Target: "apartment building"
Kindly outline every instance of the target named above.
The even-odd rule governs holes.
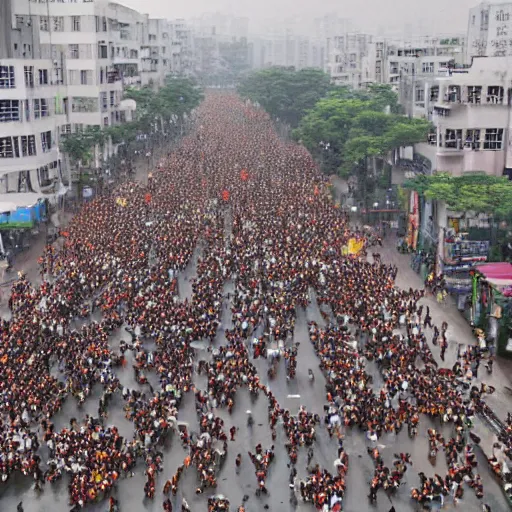
[[[88,126],[108,126],[121,122],[120,102],[122,93],[121,77],[114,67],[113,60],[116,54],[113,35],[110,5],[106,2],[54,2],[13,0],[3,4],[2,33],[0,56],[0,165],[1,179],[0,192],[50,192],[59,187],[62,179],[66,177],[65,161],[58,149],[60,139],[70,133],[84,129]]]
[[[432,107],[426,94],[429,87],[437,77],[448,76],[454,71],[465,67],[465,37],[459,34],[450,34],[436,37],[425,36],[407,40],[387,41],[385,70],[382,77],[384,82],[392,85],[399,94],[401,103],[404,107],[407,115],[431,119]]]
[[[512,54],[512,39],[509,37],[512,33],[512,3],[491,3],[483,2],[469,10],[468,27],[468,42],[466,51],[467,61],[470,62],[473,57],[510,57]]]
[[[346,85],[358,89],[364,88],[367,84],[375,81],[375,61],[371,58],[374,54],[373,47],[374,43],[372,35],[360,33],[347,33],[342,35],[337,35],[327,38],[326,46],[327,60],[327,71],[336,85]]]
[[[486,174],[500,176],[508,169],[512,169],[511,134],[511,115],[510,106],[512,98],[512,71],[507,64],[507,60],[499,57],[474,58],[471,68],[452,73],[450,77],[438,78],[427,91],[434,110],[432,120],[435,126],[435,133],[431,134],[428,143],[418,144],[415,151],[431,160],[433,170],[446,171],[458,176],[469,172],[485,172]]]
[[[122,79],[123,86],[134,86],[141,85],[142,80],[141,75],[142,71],[141,67],[141,51],[143,36],[147,23],[147,17],[139,12],[119,4],[110,3],[109,6],[109,21],[113,44],[112,62],[115,69]]]

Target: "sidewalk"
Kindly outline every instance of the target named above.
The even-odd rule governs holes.
[[[447,336],[449,345],[445,355],[445,362],[440,361],[440,348],[429,344],[435,358],[441,367],[451,368],[455,363],[458,343],[467,344],[476,344],[476,339],[469,324],[458,310],[452,297],[448,297],[443,303],[439,304],[433,296],[427,296],[419,302],[425,306],[429,305],[433,323],[440,327],[442,321],[446,321],[448,325]],[[493,395],[488,395],[485,400],[488,405],[501,420],[505,420],[508,411],[512,409],[512,392],[508,391],[505,386],[512,388],[512,361],[497,357],[495,361],[493,372],[490,376],[482,363],[478,371],[478,378],[474,379],[475,385],[479,386],[481,382],[494,386],[496,390]],[[399,253],[396,249],[397,238],[393,232],[387,236],[383,242],[384,248],[375,248],[375,252],[380,252],[383,262],[395,264],[399,269],[396,282],[398,287],[407,289],[411,287],[421,290],[424,286],[422,279],[410,266],[411,255]],[[432,331],[427,327],[426,334],[430,343]]]
[[[451,368],[456,361],[457,347],[458,343],[476,345],[477,341],[469,324],[458,310],[452,297],[448,297],[444,303],[439,304],[433,296],[427,296],[419,302],[425,306],[429,305],[433,323],[440,327],[443,320],[448,323],[447,337],[449,345],[445,355],[445,363],[440,360],[440,348],[429,344],[434,357],[441,367]],[[482,381],[496,388],[495,394],[486,396],[486,403],[503,422],[507,418],[507,411],[512,411],[512,361],[498,357],[494,363],[493,372],[490,376],[482,363],[478,372],[478,378],[473,380],[478,387]],[[397,286],[403,289],[413,288],[418,289],[424,289],[424,284],[419,274],[413,271],[410,265],[412,255],[402,254],[396,250],[397,238],[393,230],[383,241],[383,248],[375,248],[375,252],[379,252],[384,263],[393,264],[398,267],[398,273],[396,281]],[[331,181],[338,195],[346,194],[348,186],[346,181],[336,176],[331,176]],[[427,328],[427,339],[430,343],[432,331]]]

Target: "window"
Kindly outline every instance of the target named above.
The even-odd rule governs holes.
[[[485,136],[484,145],[484,149],[491,150],[502,150],[503,134],[504,129],[486,129]]]
[[[49,115],[48,102],[46,99],[34,99],[34,115],[35,119],[37,119],[50,116]]]
[[[71,18],[72,24],[71,22],[71,27],[73,32],[80,32],[81,30],[81,17],[79,16],[72,16]]]
[[[103,32],[107,32],[107,19],[104,15],[102,18],[102,28]]]
[[[49,31],[49,21],[48,16],[40,16],[40,31],[45,31],[45,32]]]
[[[439,86],[432,86],[430,90],[430,100],[431,102],[435,102],[438,100],[439,96]]]
[[[465,143],[465,147],[474,150],[479,150],[480,146],[480,130],[478,129],[468,129],[467,132]]]
[[[36,152],[35,135],[30,135],[28,136],[21,136],[21,147],[22,155],[23,157],[28,156],[36,156]]]
[[[110,126],[109,125],[109,119],[108,117],[104,117],[103,121],[103,125],[106,127]]]
[[[425,94],[423,89],[419,88],[415,90],[415,101],[418,102],[424,102],[424,96]]]
[[[71,85],[78,85],[78,70],[69,70],[68,73],[68,84]]]
[[[41,135],[42,149],[43,153],[48,152],[51,150],[52,146],[52,136],[51,131],[45,131],[47,132],[42,132]]]
[[[0,88],[15,88],[15,81],[14,66],[0,66]]]
[[[102,112],[106,111],[108,108],[108,103],[107,92],[101,92],[100,98],[101,104]]]
[[[60,32],[64,31],[64,18],[61,16],[56,16],[52,17],[52,30],[55,32]]]
[[[481,102],[481,97],[482,87],[480,86],[468,86],[468,103],[475,104],[480,104]]]
[[[73,125],[75,126],[74,127],[75,133],[82,133],[84,130],[84,124],[82,123],[77,123]]]
[[[86,70],[81,70],[80,73],[80,81],[81,85],[91,85],[92,83],[92,71]]]
[[[24,66],[24,70],[25,86],[28,87],[33,88],[34,86],[34,67],[32,66]]]
[[[48,85],[48,70],[46,69],[40,69],[38,70],[39,78],[39,85]]]
[[[69,58],[74,59],[78,59],[79,57],[79,45],[77,44],[70,44],[68,49],[69,51]]]
[[[108,48],[106,44],[98,44],[98,58],[101,59],[107,59],[108,57]]]
[[[48,165],[46,165],[38,169],[38,173],[39,183],[41,187],[43,187],[48,186],[52,184],[52,182],[50,178],[50,169]],[[50,164],[51,167],[53,167],[53,164]]]
[[[26,121],[30,121],[30,109],[31,101],[27,99],[28,100],[24,100],[24,104],[25,118]]]
[[[20,100],[6,100],[0,99],[0,122],[7,122],[20,121]]]
[[[110,91],[110,105],[112,108],[115,104],[115,91]]]
[[[503,102],[504,95],[504,91],[503,87],[499,86],[489,86],[488,88],[487,99],[487,103],[496,104],[502,104]]]
[[[61,126],[61,132],[60,130],[61,135],[64,135],[71,134],[71,124],[66,124]]]
[[[422,72],[425,73],[434,73],[434,62],[423,62],[422,65]]]
[[[13,158],[14,156],[14,149],[12,137],[0,137],[0,158]]]
[[[462,130],[446,129],[445,136],[445,147],[455,149],[462,149]]]
[[[86,97],[74,97],[72,101],[72,112],[80,112],[85,113],[98,112],[98,101],[96,98]]]

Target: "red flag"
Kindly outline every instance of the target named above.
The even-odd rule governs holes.
[[[320,193],[318,186],[315,185],[314,190],[314,195],[317,195],[315,196],[319,195],[319,191]]]
[[[242,169],[240,173],[240,177],[242,181],[247,181],[249,178],[249,174],[247,170],[246,169]]]
[[[230,194],[228,190],[224,190],[222,193],[222,199],[227,202],[229,200]]]
[[[145,202],[149,205],[151,201],[152,197],[150,193],[148,192],[147,192],[144,197]]]

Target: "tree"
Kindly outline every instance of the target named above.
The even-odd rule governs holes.
[[[293,67],[274,67],[250,73],[242,80],[238,88],[239,94],[243,97],[259,103],[269,114],[295,127],[307,111],[315,106],[318,100],[323,97],[332,89],[329,75],[318,69],[307,68],[296,71]]]
[[[294,137],[299,140],[318,158],[327,146],[332,154],[328,159],[322,157],[321,161],[331,164],[323,167],[328,171],[345,174],[356,171],[360,176],[363,162],[367,164],[369,158],[383,156],[393,149],[403,146],[408,146],[425,139],[430,126],[427,121],[407,118],[397,113],[400,109],[397,96],[388,85],[376,84],[363,91],[357,91],[344,87],[336,88],[316,104],[301,121],[298,129],[294,131]],[[365,173],[361,178],[366,179]]]
[[[462,212],[469,211],[491,215],[498,219],[510,219],[512,215],[512,182],[505,177],[489,176],[483,173],[477,173],[456,177],[446,173],[436,173],[435,175],[423,176],[418,176],[406,182],[403,187],[415,190],[421,195],[429,199],[445,202],[451,210]]]

